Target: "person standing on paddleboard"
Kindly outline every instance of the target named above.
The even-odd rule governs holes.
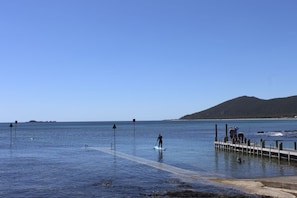
[[[159,147],[163,148],[162,147],[162,135],[160,133],[157,139]]]

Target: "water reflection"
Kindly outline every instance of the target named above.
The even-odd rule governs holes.
[[[296,175],[297,170],[295,161],[290,163],[286,160],[269,159],[268,157],[264,157],[244,154],[243,153],[222,151],[223,150],[215,150],[214,168],[217,173],[225,173],[227,178],[251,178],[273,176],[283,176]],[[241,162],[237,159],[241,157]]]
[[[164,151],[160,150],[158,152],[158,162],[163,162],[163,152]]]

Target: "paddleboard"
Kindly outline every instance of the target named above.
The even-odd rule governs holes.
[[[165,151],[166,149],[167,148],[156,146],[154,146],[155,151],[156,150]]]

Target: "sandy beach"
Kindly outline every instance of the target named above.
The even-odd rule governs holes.
[[[288,176],[284,177],[273,177],[269,178],[247,179],[210,179],[213,181],[228,185],[237,189],[239,189],[249,194],[253,194],[272,197],[283,198],[293,198],[297,197],[297,176]]]

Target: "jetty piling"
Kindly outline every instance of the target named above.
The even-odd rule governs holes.
[[[219,140],[217,138],[217,124],[215,124],[215,141]]]
[[[293,161],[297,162],[297,144],[295,141],[293,144],[293,148],[284,148],[283,144],[284,143],[279,140],[275,140],[275,145],[270,144],[269,148],[267,148],[265,144],[265,140],[261,139],[259,144],[256,143],[258,142],[251,142],[250,138],[245,141],[234,141],[232,140],[228,141],[228,127],[226,123],[226,133],[223,141],[218,141],[218,136],[217,125],[215,125],[215,142],[214,140],[215,149],[220,150],[222,150],[228,152],[239,152],[244,153],[250,155],[256,155],[262,157],[274,158],[280,160],[286,160],[289,162]]]
[[[12,142],[13,144],[12,140],[13,142],[12,137],[12,130],[13,124],[11,122],[9,126],[10,128],[10,147],[12,147]]]
[[[228,125],[226,123],[225,128],[225,140],[223,141],[227,142],[228,140]]]

